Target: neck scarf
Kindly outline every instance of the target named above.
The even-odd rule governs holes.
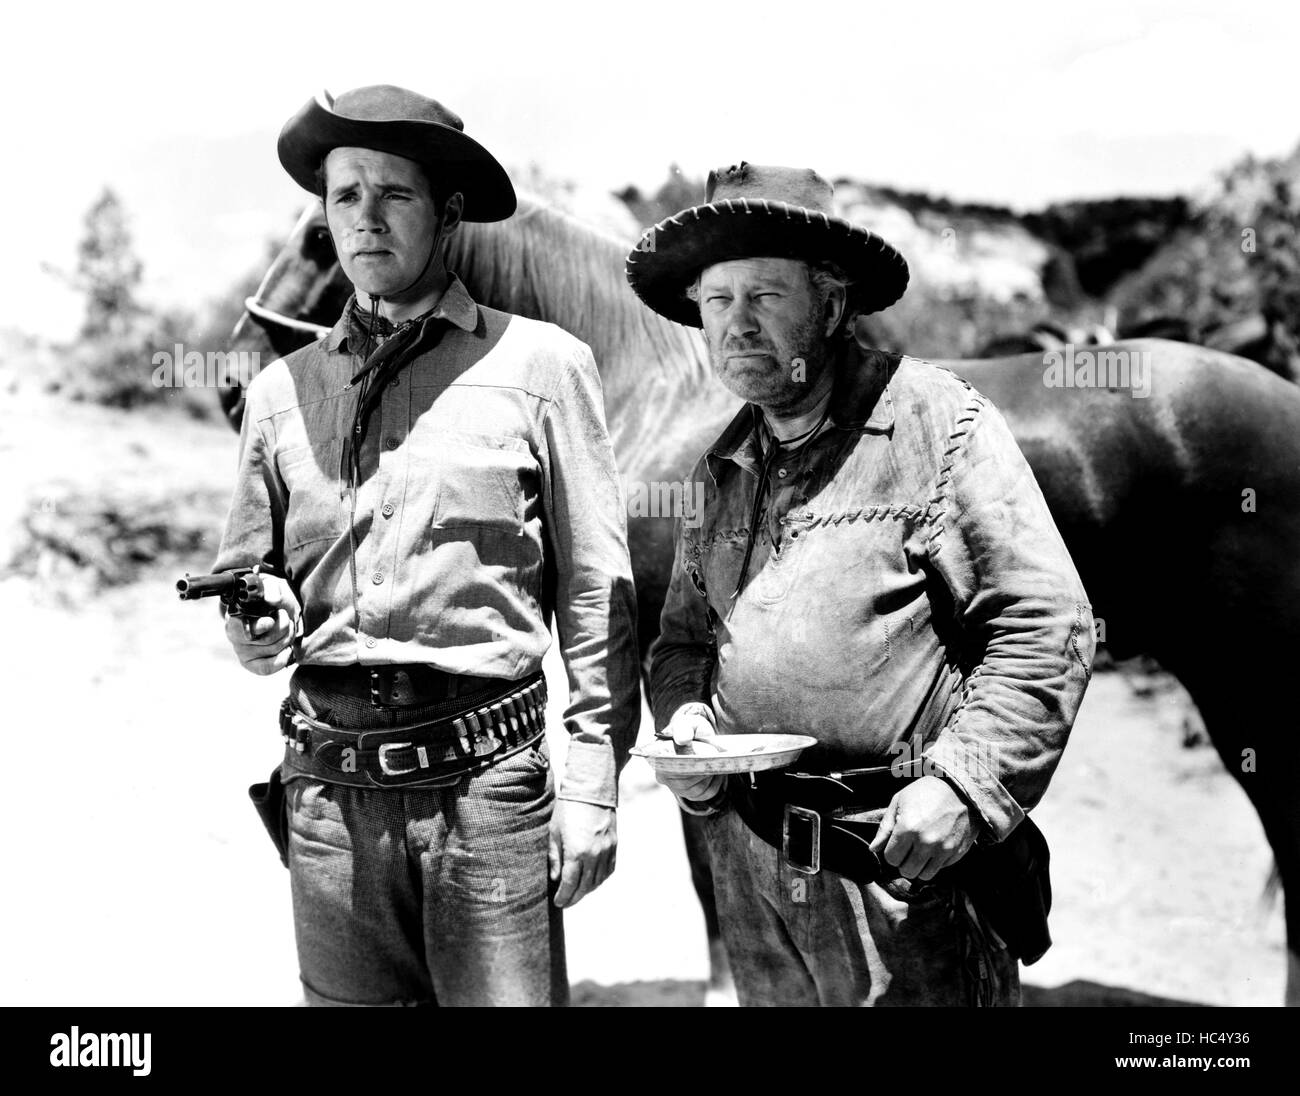
[[[367,435],[370,419],[386,388],[402,369],[416,357],[439,343],[449,324],[445,318],[433,316],[434,309],[396,325],[378,314],[377,303],[373,304],[369,316],[364,316],[354,297],[349,313],[348,326],[349,347],[362,347],[362,352],[353,357],[363,363],[347,385],[347,389],[359,388],[351,426],[343,444],[340,474],[350,490],[355,488],[361,480],[360,454]]]

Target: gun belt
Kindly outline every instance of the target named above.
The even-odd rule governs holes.
[[[400,726],[359,729],[336,727],[306,715],[287,697],[281,709],[281,732],[286,741],[285,779],[296,773],[335,784],[381,788],[446,787],[534,744],[543,735],[547,685],[540,672],[522,682],[507,682],[503,694],[479,702],[444,718]]]

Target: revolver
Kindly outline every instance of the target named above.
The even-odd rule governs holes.
[[[265,564],[252,567],[236,568],[211,574],[191,577],[188,573],[175,584],[181,601],[196,600],[207,597],[218,597],[229,615],[249,619],[276,615],[277,610],[264,601],[263,575],[274,573]]]

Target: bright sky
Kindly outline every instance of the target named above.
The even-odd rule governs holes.
[[[367,83],[394,82],[434,96],[462,115],[468,131],[512,167],[535,162],[549,173],[605,189],[659,183],[674,160],[691,176],[737,160],[810,165],[823,173],[1026,208],[1071,197],[1192,192],[1241,154],[1282,155],[1300,143],[1295,57],[1300,43],[1300,6],[1253,2],[931,3],[822,2],[808,5],[658,0],[635,6],[610,3],[419,2],[274,4],[233,1],[199,6],[125,0],[111,5],[22,4],[5,12],[6,59],[0,74],[6,152],[0,190],[11,233],[0,273],[0,323],[55,333],[75,306],[41,265],[71,266],[82,214],[105,181],[115,185],[127,205],[153,298],[198,304],[258,260],[264,238],[290,220],[300,198],[275,161],[274,138],[284,120],[323,85],[335,93]]]

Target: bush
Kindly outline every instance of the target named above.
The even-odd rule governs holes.
[[[190,390],[162,388],[153,383],[155,369],[154,356],[160,352],[171,353],[176,343],[185,343],[194,323],[188,316],[176,312],[157,315],[139,310],[129,323],[115,325],[113,329],[90,334],[84,333],[77,342],[59,348],[63,368],[47,385],[48,390],[59,392],[71,398],[124,409],[169,402],[187,402],[183,394]]]

